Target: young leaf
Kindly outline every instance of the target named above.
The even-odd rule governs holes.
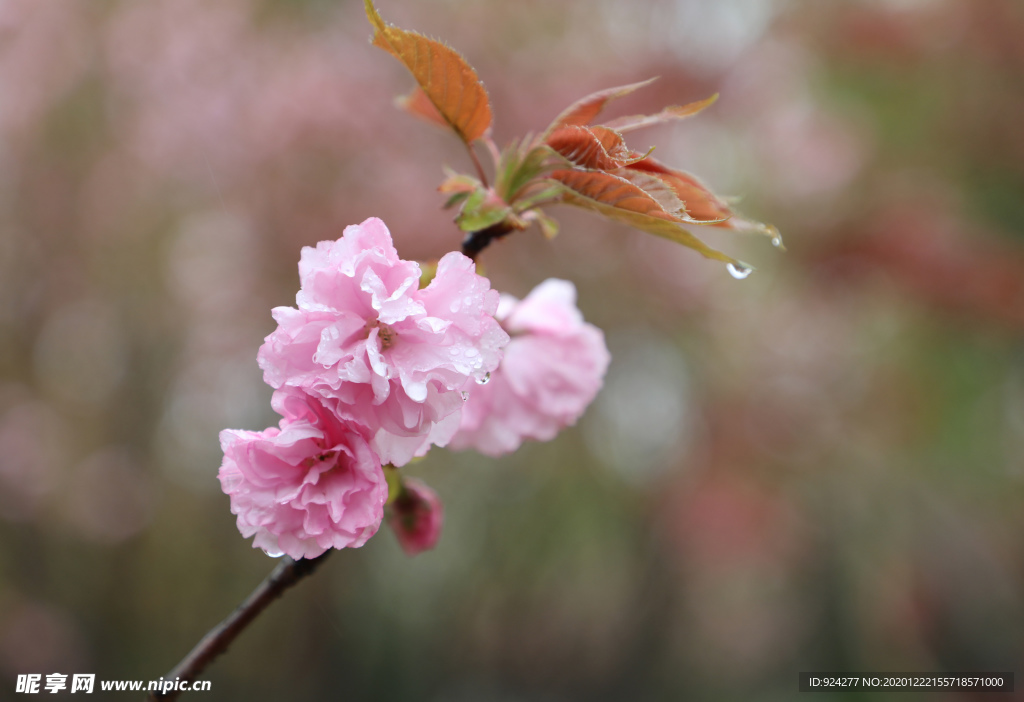
[[[532,146],[529,138],[520,143],[514,142],[507,147],[500,156],[497,168],[496,191],[508,202],[514,202],[522,193],[523,189],[545,171],[553,167],[551,161],[556,158],[551,150],[545,146]]]
[[[495,194],[493,190],[481,188],[469,195],[455,221],[462,230],[468,232],[480,231],[506,219],[512,214],[511,209]]]
[[[544,142],[555,151],[579,167],[597,170],[613,170],[625,166],[626,160],[617,157],[626,156],[627,160],[630,152],[625,148],[620,136],[616,141],[613,130],[607,130],[602,133],[603,139],[586,127],[574,125],[567,125],[555,129]]]
[[[438,191],[445,194],[449,194],[449,197],[443,206],[443,209],[449,209],[454,206],[467,199],[473,192],[482,187],[482,183],[477,179],[471,176],[457,173],[446,167],[444,168],[446,178],[438,188]]]
[[[685,221],[697,224],[726,228],[738,231],[752,231],[768,237],[776,248],[785,251],[781,235],[775,227],[742,217],[736,214],[725,200],[717,196],[693,175],[669,167],[651,158],[633,164],[623,170],[647,173],[666,183],[683,203],[686,211]]]
[[[736,229],[747,228],[739,221],[732,221],[737,219],[726,203],[715,195],[695,177],[685,172],[671,168],[651,158],[631,164],[628,169],[655,175],[669,186],[682,203],[689,218],[696,222]]]
[[[548,129],[548,133],[560,126],[571,125],[587,126],[600,112],[608,101],[622,97],[653,82],[656,78],[652,78],[645,81],[595,92],[575,102],[555,118]]]
[[[588,129],[600,143],[607,153],[615,160],[621,162],[631,162],[638,159],[629,148],[626,147],[624,140],[621,134],[615,130],[604,126],[593,126]]]
[[[413,115],[438,126],[449,129],[449,124],[426,95],[422,88],[416,85],[408,95],[396,97],[394,102],[397,106]]]
[[[559,170],[550,173],[548,177],[562,184],[575,194],[612,208],[667,220],[674,221],[674,217],[664,209],[654,197],[622,177],[610,173],[594,171]]]
[[[664,211],[676,219],[684,221],[689,221],[685,206],[668,183],[653,174],[626,168],[614,172],[614,174],[628,181],[642,190],[657,201]]]
[[[674,120],[686,118],[698,113],[715,102],[718,97],[717,93],[708,98],[681,106],[670,106],[653,115],[636,115],[617,118],[602,125],[618,132],[623,133],[650,126]]]
[[[538,206],[552,203],[560,200],[565,187],[558,183],[551,183],[548,181],[535,181],[528,190],[523,189],[524,194],[514,202],[513,208],[515,212],[522,213]]]
[[[446,167],[445,170],[446,179],[438,187],[438,191],[442,193],[469,193],[481,187],[481,183],[478,179],[468,175],[455,172]]]
[[[469,191],[465,191],[461,192],[456,192],[449,197],[441,207],[446,210],[451,208],[466,200],[470,196],[471,192]]]
[[[375,30],[372,43],[390,53],[403,63],[412,74],[425,96],[445,122],[468,144],[483,136],[492,124],[492,113],[487,94],[475,71],[457,52],[445,45],[415,32],[404,30],[385,23],[370,0],[364,0],[366,13]]]
[[[652,196],[623,178],[609,173],[562,170],[551,173],[549,177],[565,185],[567,189],[563,196],[565,202],[595,211],[611,219],[652,234],[677,242],[695,250],[708,258],[732,264],[744,270],[752,267],[708,246],[695,236],[681,227],[679,221],[666,212]]]

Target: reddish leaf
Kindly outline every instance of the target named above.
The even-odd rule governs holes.
[[[676,195],[682,202],[688,216],[696,221],[731,228],[744,228],[733,221],[733,213],[725,202],[716,196],[711,191],[692,175],[671,168],[651,158],[633,163],[629,169],[655,175],[670,186]]]
[[[585,168],[599,170],[612,170],[623,167],[624,163],[611,155],[597,135],[586,127],[574,125],[568,125],[555,129],[547,138],[545,143],[558,153],[576,165]],[[620,150],[625,150],[620,138],[618,146]]]
[[[598,115],[608,101],[622,97],[653,82],[657,78],[652,78],[645,81],[595,92],[579,100],[571,105],[553,120],[548,129],[549,132],[558,127],[568,125],[587,126]]]
[[[622,135],[613,129],[602,126],[595,126],[588,129],[594,136],[609,155],[619,161],[632,161],[633,154],[625,145]]]
[[[624,178],[606,172],[592,171],[559,170],[551,173],[548,177],[559,182],[577,194],[606,206],[643,215],[672,221],[674,218],[662,208],[655,198]]]
[[[387,51],[401,61],[412,74],[426,97],[446,123],[468,144],[484,135],[491,126],[492,114],[487,94],[475,71],[458,53],[446,45],[413,32],[404,30],[385,23],[370,0],[364,0],[366,13],[374,28],[373,44]]]
[[[680,200],[671,186],[659,177],[653,174],[626,168],[614,172],[616,175],[628,181],[642,190],[657,201],[664,211],[676,219],[683,221],[693,221],[687,214],[684,203]]]
[[[609,171],[622,168],[646,157],[646,155],[637,155],[626,147],[621,134],[605,127],[586,127],[574,125],[567,125],[554,130],[545,141],[547,145],[577,166],[588,169]]]
[[[751,270],[750,266],[708,246],[681,226],[679,221],[666,211],[652,195],[625,179],[613,174],[597,171],[560,170],[551,173],[549,177],[565,186],[566,191],[562,199],[567,203],[590,209],[610,218],[646,232],[666,238],[694,249],[706,257],[732,264],[740,270]]]
[[[451,127],[441,114],[430,100],[422,88],[417,85],[408,95],[395,97],[395,104],[400,108],[419,118],[445,128]]]
[[[631,164],[627,169],[654,175],[670,186],[685,208],[688,221],[700,224],[745,231],[753,231],[769,237],[773,245],[781,250],[785,250],[781,236],[774,226],[743,218],[732,211],[728,204],[716,195],[693,175],[669,167],[651,158]]]
[[[698,113],[715,102],[718,97],[717,93],[708,98],[681,106],[672,106],[664,108],[661,112],[653,115],[639,115],[617,118],[603,125],[622,133],[674,120],[686,118]]]

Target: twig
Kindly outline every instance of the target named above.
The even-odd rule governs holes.
[[[485,188],[489,187],[487,178],[479,159],[471,143],[466,143],[467,150],[476,169],[478,175],[481,182]]]
[[[503,221],[484,229],[468,233],[464,239],[462,245],[462,253],[471,259],[475,261],[478,254],[494,240],[499,239],[516,230],[517,227],[510,225],[507,221]]]
[[[332,550],[328,550],[322,555],[313,559],[294,560],[286,555],[266,578],[236,610],[218,625],[209,631],[178,665],[163,677],[167,681],[193,681],[218,656],[224,652],[234,640],[260,613],[285,591],[313,572],[328,556]],[[163,702],[175,700],[183,690],[170,690],[164,694],[152,693],[147,697],[147,702]]]

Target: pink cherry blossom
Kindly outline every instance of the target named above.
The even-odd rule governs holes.
[[[266,382],[274,388],[295,387],[324,399],[339,416],[364,425],[372,432],[371,444],[383,462],[401,466],[433,444],[444,445],[458,428],[463,399],[461,391],[470,379],[480,380],[496,368],[509,338],[493,317],[500,298],[487,279],[476,274],[473,262],[457,251],[441,258],[433,281],[421,291],[419,265],[399,258],[384,222],[372,217],[361,224],[347,227],[341,239],[303,248],[299,268],[301,284],[296,308],[278,307],[272,311],[278,326],[261,347],[258,357]]]
[[[297,559],[317,557],[330,548],[361,547],[378,529],[389,492],[379,458],[370,447],[365,428],[338,418],[316,399],[291,389],[275,392],[272,404],[283,417],[279,427],[261,431],[223,430],[219,439],[225,456],[218,475],[223,491],[230,496],[231,512],[237,515],[237,527],[244,537],[255,536],[253,544],[273,556],[285,554]]]
[[[436,493],[421,481],[407,477],[403,482],[403,490],[388,509],[387,520],[406,554],[412,556],[435,547],[440,535],[443,522],[443,507]]]
[[[601,330],[584,321],[575,304],[576,291],[571,282],[550,278],[538,286],[522,301],[503,294],[497,317],[512,336],[501,363],[486,385],[468,386],[469,396],[462,413],[460,429],[448,445],[455,449],[474,448],[484,454],[496,456],[514,451],[524,439],[550,440],[563,428],[576,422],[601,388],[610,357]]]

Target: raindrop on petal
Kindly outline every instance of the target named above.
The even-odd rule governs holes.
[[[476,378],[476,382],[481,385],[487,384],[491,378],[491,373],[487,372],[482,378]]]

